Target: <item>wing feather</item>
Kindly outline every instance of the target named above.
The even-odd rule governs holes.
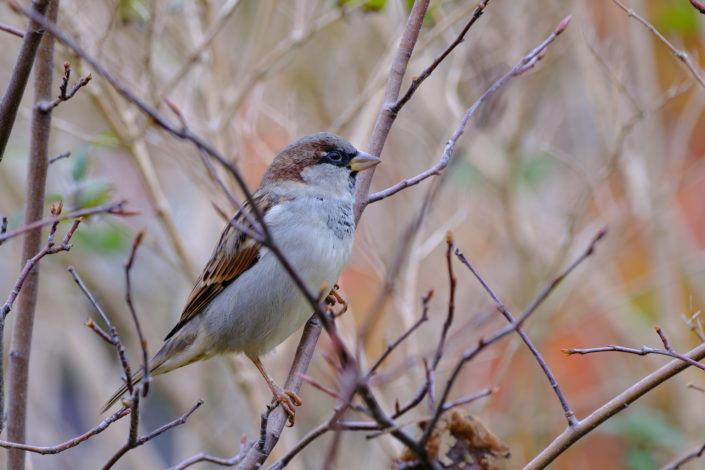
[[[227,224],[212,255],[187,300],[179,321],[164,339],[169,339],[187,323],[203,311],[210,302],[238,277],[258,262],[261,244],[248,235],[235,228],[232,224]],[[269,193],[254,194],[253,200],[263,217],[275,205],[282,202],[282,198]],[[251,227],[242,211],[248,211],[254,217],[253,209],[249,204],[245,204],[242,210],[233,217],[239,226]]]

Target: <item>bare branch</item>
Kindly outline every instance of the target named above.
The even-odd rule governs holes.
[[[25,281],[32,270],[41,259],[47,255],[70,250],[72,246],[69,242],[73,234],[82,220],[82,218],[78,218],[74,222],[72,226],[66,234],[61,244],[55,247],[54,238],[58,224],[58,221],[53,224],[45,246],[34,256],[28,260],[18,276],[14,286],[8,297],[7,301],[0,308],[0,322],[4,319],[10,311],[13,305],[15,300],[19,294]],[[61,212],[56,212],[57,215]]]
[[[185,424],[190,415],[203,404],[203,400],[200,400],[180,417],[158,428],[145,436],[139,437],[137,436],[136,423],[134,433],[133,437],[132,424],[129,441],[115,453],[102,468],[106,470],[110,468],[128,451],[144,444],[152,439],[177,426]]]
[[[694,8],[696,8],[701,14],[705,14],[705,5],[700,2],[701,1],[695,0],[690,0],[690,2]]]
[[[75,270],[73,266],[69,266],[68,270],[72,275],[76,283],[86,296],[89,301],[98,312],[108,327],[109,331],[109,335],[98,328],[92,321],[87,322],[87,326],[94,330],[99,336],[111,344],[115,346],[118,354],[125,377],[127,388],[131,395],[133,391],[130,368],[124,346],[120,339],[116,329],[111,323],[103,310],[97,302],[95,298],[85,285]]]
[[[58,445],[45,447],[4,441],[0,441],[0,447],[16,449],[36,453],[43,455],[60,453],[78,445],[106,429],[109,425],[130,413],[129,409],[121,409],[110,416],[93,428],[85,433],[70,440]]]
[[[488,396],[492,394],[497,393],[498,389],[496,388],[489,388],[479,392],[465,397],[454,401],[448,402],[444,404],[444,412],[455,407],[463,405],[484,397]]]
[[[7,440],[13,442],[25,442],[26,435],[29,388],[29,367],[35,316],[39,287],[39,268],[35,263],[27,273],[25,287],[19,296],[17,312],[13,326],[8,358],[8,383]],[[49,144],[51,129],[51,114],[39,112],[35,106],[32,112],[25,193],[25,206],[24,223],[28,224],[42,218],[45,207],[46,183],[48,170]],[[34,104],[50,96],[53,70],[54,48],[54,38],[47,35],[42,37],[36,55],[36,66],[33,74]],[[42,241],[41,230],[37,229],[26,234],[22,242],[21,263],[26,263],[40,248]],[[0,158],[15,119],[16,108],[7,110],[11,116],[5,117],[5,95],[0,106]],[[6,454],[6,468],[25,468],[25,452],[10,448]],[[60,0],[50,0],[46,12],[47,17],[56,22]],[[21,56],[33,36],[28,30],[23,41]],[[4,416],[4,396],[0,396],[0,416]],[[4,366],[0,357],[0,383],[4,374]],[[17,100],[21,99],[24,84],[17,94]],[[55,213],[61,213],[61,202],[58,209],[52,208]],[[53,232],[48,239],[53,246]],[[14,73],[8,91],[13,85]],[[3,321],[7,311],[1,314]],[[0,352],[4,349],[0,340]]]
[[[658,39],[671,50],[674,55],[684,66],[701,87],[705,88],[705,80],[703,77],[693,64],[688,53],[678,49],[669,41],[649,22],[634,11],[626,6],[619,0],[612,0],[615,4],[625,12],[628,16],[633,18],[644,26]],[[691,4],[700,10],[696,4],[691,0]]]
[[[23,42],[6,89],[0,101],[0,162],[1,162],[16,116],[17,112],[25,90],[44,31],[40,24],[34,20],[29,20],[26,31],[23,35]],[[33,14],[43,19],[51,0],[34,0],[31,7]],[[14,2],[10,2],[12,7]]]
[[[68,83],[71,70],[69,62],[64,62],[64,73],[60,87],[59,86],[60,92],[57,98],[51,101],[39,101],[36,105],[40,111],[46,113],[57,107],[60,103],[68,100],[73,97],[78,90],[89,83],[93,76],[90,74],[80,79],[71,90],[67,92]]]
[[[543,357],[522,328],[517,328],[517,333],[529,349],[543,371],[557,396],[562,407],[569,426],[577,424],[577,420],[574,413],[570,407],[558,383]],[[497,310],[511,323],[515,322],[514,318],[492,289],[455,245],[453,245],[454,253],[458,258],[472,273],[492,298],[494,300]]]
[[[134,261],[137,250],[146,231],[143,230],[138,233],[133,242],[132,248],[128,259],[125,264],[126,294],[126,301],[134,324],[136,329],[141,347],[143,359],[143,376],[141,381],[142,385],[142,396],[148,395],[149,385],[151,380],[149,366],[149,356],[147,350],[147,342],[143,335],[139,321],[132,301],[131,290],[130,271]]]
[[[24,38],[25,34],[24,32],[20,30],[5,24],[0,23],[0,31],[4,31],[14,35],[21,38]]]
[[[692,366],[699,368],[705,371],[705,365],[677,352],[669,345],[668,341],[660,328],[656,326],[656,331],[664,345],[665,350],[655,349],[643,345],[640,349],[611,345],[603,347],[582,349],[566,348],[561,351],[568,355],[578,354],[582,355],[600,352],[620,352],[644,356],[650,354],[654,354],[667,356],[681,360]]]
[[[593,239],[585,252],[572,263],[560,274],[542,291],[531,305],[518,319],[489,337],[480,339],[476,346],[464,352],[462,356],[454,368],[448,380],[442,393],[435,412],[432,416],[420,440],[421,443],[425,445],[429,438],[443,411],[443,407],[447,400],[452,387],[464,365],[473,358],[480,352],[487,347],[520,327],[523,323],[543,302],[562,280],[572,272],[577,266],[594,253],[595,246],[603,239],[606,232],[602,231]],[[569,426],[570,429],[576,426]]]
[[[387,345],[384,351],[371,367],[367,375],[368,380],[371,377],[382,363],[397,346],[401,343],[423,323],[428,320],[428,304],[433,294],[433,290],[430,290],[426,295],[422,297],[422,313],[419,319],[413,324],[393,342],[391,344]]]
[[[397,100],[408,63],[416,43],[430,0],[416,0],[409,16],[399,45],[394,56],[383,99],[383,104],[366,150],[373,155],[380,155],[397,114],[391,112],[389,105]],[[362,172],[357,177],[354,214],[356,223],[367,205],[368,194],[375,168],[371,168]]]
[[[401,109],[411,98],[423,81],[429,77],[438,66],[459,44],[463,42],[467,33],[472,26],[480,17],[484,12],[486,6],[490,0],[483,0],[478,5],[473,12],[471,17],[453,42],[419,75],[415,77],[402,97],[390,106],[390,111],[396,115]]]
[[[30,223],[6,233],[0,233],[0,245],[8,240],[26,232],[31,231],[44,226],[53,224],[63,220],[81,218],[100,213],[125,216],[129,216],[138,214],[138,212],[132,211],[126,211],[121,208],[127,203],[126,199],[121,201],[114,202],[99,206],[79,210],[67,213],[62,215],[58,215],[43,219]]]
[[[686,463],[692,460],[702,457],[703,453],[705,453],[705,443],[697,449],[684,457],[666,466],[663,470],[676,470],[682,467]]]
[[[262,430],[263,436],[258,440],[242,446],[239,453],[230,459],[224,459],[202,453],[193,456],[183,461],[173,468],[175,470],[181,470],[200,462],[209,462],[218,464],[222,466],[232,466],[239,465],[243,468],[259,468],[276,444],[287,421],[287,415],[281,406],[268,413],[263,423]],[[303,381],[302,376],[307,370],[313,355],[317,341],[322,329],[319,319],[315,314],[307,323],[295,355],[291,369],[284,385],[284,389],[298,394]]]
[[[61,159],[70,157],[71,153],[70,151],[67,151],[60,154],[50,158],[48,162],[49,164],[50,165]]]
[[[573,444],[611,417],[624,409],[660,384],[686,369],[690,364],[679,359],[675,359],[642,379],[624,391],[580,421],[577,426],[567,428],[558,436],[530,462],[525,466],[523,470],[534,470],[543,469]],[[697,361],[705,359],[705,344],[701,344],[684,355],[692,360]]]

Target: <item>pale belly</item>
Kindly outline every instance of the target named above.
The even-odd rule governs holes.
[[[313,308],[273,254],[264,248],[262,256],[255,266],[244,273],[221,293],[204,311],[200,327],[209,337],[217,339],[213,348],[205,354],[210,355],[231,351],[243,351],[250,357],[256,357],[266,353],[283,341],[306,322],[313,312]],[[317,219],[303,223],[288,225],[299,227],[300,234],[289,230],[276,239],[278,245],[311,293],[318,296],[324,283],[330,289],[337,280],[348,260],[352,246],[353,236],[352,231],[341,234],[330,228],[328,222]]]

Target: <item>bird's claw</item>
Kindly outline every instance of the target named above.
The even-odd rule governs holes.
[[[275,391],[272,403],[276,403],[280,404],[288,416],[288,427],[293,427],[295,420],[295,406],[301,406],[302,402],[300,398],[293,392],[280,389]]]
[[[327,304],[329,305],[329,311],[331,311],[335,317],[339,316],[346,312],[348,308],[348,304],[346,300],[340,295],[339,290],[340,288],[338,284],[335,284],[333,288],[325,299]],[[332,308],[337,304],[342,306],[338,312],[334,312]]]

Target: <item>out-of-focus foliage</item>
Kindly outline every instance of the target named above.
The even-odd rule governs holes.
[[[608,0],[492,1],[460,47],[441,65],[400,114],[386,144],[372,187],[376,191],[434,165],[463,113],[487,87],[548,34],[565,15],[573,14],[570,26],[531,71],[511,83],[482,107],[461,139],[447,181],[411,244],[391,297],[365,344],[363,362],[375,360],[386,344],[419,318],[421,295],[434,288],[429,322],[391,357],[377,389],[388,410],[412,397],[425,375],[421,358],[431,354],[445,315],[447,295],[444,236],[447,231],[515,316],[607,225],[609,237],[524,326],[544,356],[580,418],[667,361],[662,357],[640,357],[615,353],[565,357],[561,348],[612,345],[662,347],[652,328],[660,325],[675,349],[684,352],[700,342],[683,320],[699,313],[705,302],[705,95],[666,47]],[[189,127],[234,161],[254,188],[277,150],[301,135],[324,130],[336,132],[364,149],[380,107],[389,63],[410,7],[410,1],[227,0],[62,0],[58,24],[135,93],[176,122],[162,95],[176,103]],[[28,442],[44,445],[65,441],[102,421],[98,409],[121,380],[115,351],[82,325],[93,312],[65,269],[72,264],[94,292],[126,341],[133,363],[141,358],[124,299],[124,264],[134,234],[146,228],[146,236],[132,271],[135,303],[151,353],[178,317],[200,267],[206,262],[224,224],[213,205],[234,210],[201,163],[197,150],[166,135],[94,73],[91,83],[53,112],[52,156],[71,150],[72,156],[50,165],[47,202],[63,199],[67,211],[125,197],[140,215],[128,218],[91,217],[76,231],[73,250],[43,259],[31,368]],[[156,378],[143,405],[143,433],[181,414],[201,397],[206,401],[187,424],[126,455],[122,469],[163,469],[201,451],[225,457],[236,454],[242,434],[254,439],[269,393],[256,370],[240,358],[211,359]],[[705,385],[703,373],[693,369],[656,389],[551,464],[555,470],[597,468],[605,470],[659,466],[703,443],[705,416],[702,393],[686,384]],[[514,336],[483,352],[460,376],[452,400],[497,385],[499,393],[465,407],[510,448],[508,468],[520,468],[565,428],[565,419],[546,379],[520,340]],[[339,327],[351,345],[401,245],[400,240],[421,206],[427,182],[368,207],[359,225],[353,257],[340,282],[351,307]],[[456,318],[436,380],[440,385],[461,352],[506,323],[470,273],[457,265]],[[701,68],[705,67],[705,19],[684,0],[628,0]],[[418,74],[452,41],[477,4],[464,0],[433,0],[405,81]],[[21,225],[31,96],[28,91],[0,170],[0,215],[8,215],[10,230]],[[29,456],[34,468],[97,468],[125,441],[128,424],[124,421],[84,444],[57,456]],[[393,439],[344,432],[335,467],[386,469],[402,451]],[[295,427],[285,431],[274,458],[329,415],[335,400],[305,385]],[[0,245],[0,298],[6,298],[18,274],[19,238]],[[276,378],[283,380],[299,337],[294,337],[263,360]],[[305,450],[288,468],[320,468],[331,440],[328,435]],[[1,32],[0,83],[6,84],[21,40]],[[308,375],[334,388],[336,379],[322,355],[331,348],[324,337]],[[65,59],[71,61],[74,78],[94,71],[62,45],[56,47],[56,90]],[[0,2],[0,20],[20,29],[26,21]]]

